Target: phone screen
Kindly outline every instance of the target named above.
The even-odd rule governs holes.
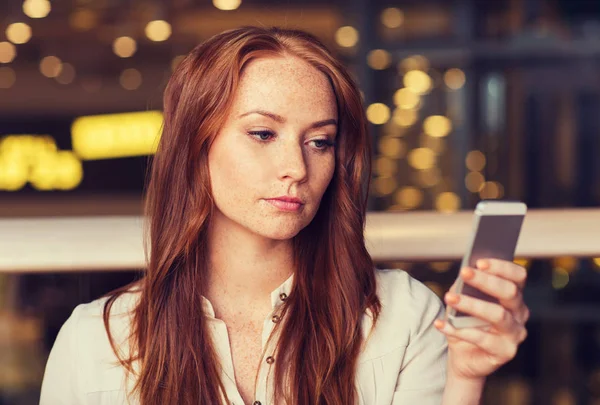
[[[523,215],[480,215],[477,231],[469,257],[463,261],[463,267],[467,265],[474,268],[477,260],[483,258],[493,258],[511,261],[514,261],[514,255],[524,217]],[[497,302],[497,299],[465,283],[462,289],[462,294],[468,295],[480,299],[491,302]],[[462,313],[457,311],[455,316],[469,316],[468,314]]]

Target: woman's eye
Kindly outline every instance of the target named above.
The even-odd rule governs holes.
[[[319,139],[317,140],[313,140],[314,144],[314,146],[318,149],[324,150],[330,147],[334,146],[334,142],[331,141],[327,139]]]
[[[273,137],[275,135],[273,132],[269,131],[250,131],[249,134],[250,135],[262,141],[266,141]]]

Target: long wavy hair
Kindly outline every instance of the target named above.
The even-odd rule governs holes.
[[[130,351],[124,354],[116,344],[109,328],[111,307],[118,297],[130,291],[131,284],[109,294],[104,309],[104,323],[115,354],[128,375],[135,374],[135,384],[131,393],[137,395],[142,405],[214,405],[228,399],[219,375],[221,368],[202,310],[202,298],[207,278],[207,231],[214,208],[208,169],[208,152],[229,112],[245,66],[254,59],[269,56],[292,56],[304,60],[326,75],[336,96],[339,126],[335,152],[336,161],[334,174],[313,221],[293,238],[294,254],[294,277],[291,291],[282,308],[282,319],[273,332],[278,332],[273,373],[275,403],[295,405],[347,405],[357,403],[355,380],[357,360],[363,344],[361,321],[365,314],[376,320],[381,306],[377,296],[374,265],[363,241],[370,168],[370,144],[363,104],[357,86],[344,67],[317,38],[302,31],[277,28],[244,27],[224,32],[209,39],[192,50],[176,68],[164,92],[164,126],[156,155],[152,159],[145,205],[146,231],[145,247],[147,270],[138,284],[139,298],[131,316]],[[137,360],[141,366],[137,371],[133,365]]]

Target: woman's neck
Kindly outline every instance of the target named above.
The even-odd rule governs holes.
[[[208,237],[208,277],[205,295],[212,303],[216,313],[224,311],[228,312],[235,309],[245,308],[250,311],[256,310],[261,312],[270,307],[270,293],[285,281],[293,272],[293,248],[291,240],[280,241],[262,237],[231,221],[217,221],[210,229]]]

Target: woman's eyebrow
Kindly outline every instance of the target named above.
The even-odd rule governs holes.
[[[263,110],[253,110],[242,114],[237,118],[241,118],[251,114],[259,114],[270,118],[277,122],[281,123],[285,123],[286,119],[282,116],[274,113]],[[332,118],[333,119],[328,119],[315,122],[310,125],[308,129],[313,129],[323,127],[329,125],[333,125],[337,126],[337,120]]]

